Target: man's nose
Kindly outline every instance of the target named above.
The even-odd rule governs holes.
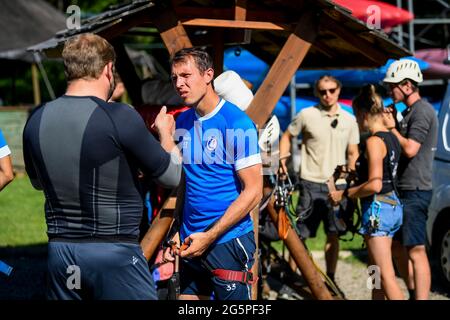
[[[184,85],[184,81],[183,78],[179,77],[178,77],[175,82],[175,86],[178,88],[180,88]]]

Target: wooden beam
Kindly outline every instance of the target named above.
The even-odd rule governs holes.
[[[244,21],[246,20],[247,6],[247,0],[236,0],[235,11],[235,16],[234,14],[235,20]]]
[[[134,66],[125,49],[123,42],[116,38],[110,41],[114,48],[117,56],[115,66],[123,82],[128,94],[132,101],[132,105],[138,106],[143,103],[142,98],[142,86],[141,81],[135,70]]]
[[[251,269],[252,274],[253,272],[254,279],[259,273],[259,217],[260,213],[259,206],[258,204],[250,213],[253,222],[253,226],[255,241],[256,249],[255,247],[254,259],[254,263]],[[255,282],[252,286],[252,300],[257,300],[258,294],[258,282]],[[257,281],[262,282],[262,278]]]
[[[155,25],[160,33],[161,37],[171,56],[178,51],[184,48],[192,47],[192,44],[183,26],[177,18],[172,8],[167,6],[158,5],[156,9],[151,15],[152,21]]]
[[[169,197],[164,203],[158,214],[154,217],[149,229],[148,230],[141,241],[141,246],[143,250],[145,256],[147,260],[153,257],[157,251],[161,243],[166,236],[174,220],[174,216],[175,208],[174,202],[176,202],[175,196],[176,192],[172,192],[172,193]]]
[[[378,65],[383,65],[389,57],[381,50],[377,48],[374,44],[367,40],[348,30],[340,25],[332,18],[324,15],[320,21],[321,25],[321,28],[325,28],[327,31],[336,35],[343,40],[349,45],[366,57]]]
[[[328,57],[328,58],[333,59],[335,54],[336,53],[323,42],[316,41],[313,45],[316,49]]]
[[[315,298],[319,300],[332,300],[331,294],[325,285],[310,256],[309,255],[307,250],[294,229],[289,225],[286,237],[284,241],[292,257],[293,258],[312,292]],[[275,200],[273,195],[267,206],[267,210],[274,225],[277,229],[278,224],[279,214],[285,208],[282,208],[277,211],[274,204]]]
[[[185,26],[215,27],[230,28],[240,28],[249,29],[272,30],[276,30],[281,31],[286,30],[290,30],[289,25],[269,22],[255,21],[237,21],[233,20],[211,19],[197,18],[195,19],[188,20],[181,22]]]
[[[215,76],[214,74],[215,78],[223,72],[224,56],[224,49],[225,51],[223,39],[224,30],[222,29],[217,29],[212,33],[214,34],[213,51],[213,61]]]
[[[33,93],[34,101],[34,105],[37,106],[41,104],[41,96],[40,89],[39,78],[38,69],[36,63],[33,63],[31,66],[32,81]]]
[[[317,35],[318,28],[316,14],[310,11],[306,11],[302,16],[294,32],[290,34],[286,42],[278,55],[269,72],[255,96],[250,105],[246,111],[252,120],[261,128],[270,116],[277,102],[280,98],[295,73],[308,52]]]
[[[240,20],[236,18],[236,8],[225,8],[203,7],[199,7],[179,6],[174,8],[178,18],[181,20],[186,20],[198,18],[202,18],[232,20]],[[267,21],[275,23],[286,23],[284,24],[295,23],[297,20],[297,16],[287,16],[286,11],[278,10],[246,10],[245,21]]]
[[[251,39],[251,30],[243,29],[215,29],[222,31],[222,42],[224,45],[249,44]],[[196,32],[190,32],[196,30],[192,28],[185,28],[194,46],[209,46],[214,43],[218,39],[215,39],[216,33],[208,31],[207,33],[196,34]]]

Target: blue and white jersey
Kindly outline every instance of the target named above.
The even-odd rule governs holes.
[[[1,130],[0,131],[0,158],[6,157],[7,156],[11,154],[11,152],[9,148]]]
[[[237,174],[239,170],[261,163],[261,159],[259,151],[256,127],[250,118],[234,104],[221,99],[215,109],[205,116],[200,117],[193,108],[182,113],[177,119],[177,127],[176,134],[183,157],[183,164],[186,181],[183,221],[180,230],[181,239],[183,240],[192,233],[203,232],[213,225],[225,213],[228,208],[237,198],[241,191],[241,185]],[[216,243],[222,243],[247,233],[253,230],[253,225],[249,214],[219,238]]]

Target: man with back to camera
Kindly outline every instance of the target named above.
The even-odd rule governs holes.
[[[332,175],[337,165],[346,165],[350,169],[354,170],[356,160],[358,156],[359,131],[355,117],[343,110],[338,102],[341,87],[341,83],[335,78],[329,75],[324,75],[315,82],[315,94],[320,100],[319,104],[302,110],[296,116],[282,136],[280,143],[280,156],[282,157],[290,152],[292,138],[302,134],[300,179],[301,188],[309,190],[313,201],[311,214],[305,221],[298,224],[301,238],[306,239],[310,237],[315,237],[319,224],[323,221],[327,237],[324,252],[325,250],[326,271],[329,278],[334,281],[335,274],[337,266],[339,250],[339,231],[336,224],[332,207],[328,199],[329,190],[326,182]],[[286,159],[283,159],[281,163],[286,173]],[[300,197],[300,206],[307,197]]]
[[[256,127],[248,116],[236,106],[220,98],[214,90],[212,83],[214,72],[211,58],[205,51],[193,48],[179,50],[172,58],[172,82],[178,94],[191,109],[184,112],[177,118],[177,135],[180,139],[179,145],[182,149],[184,174],[177,198],[177,206],[183,205],[180,230],[181,241],[189,247],[179,253],[181,260],[180,270],[181,288],[180,299],[210,299],[212,293],[217,300],[251,300],[251,283],[256,280],[250,271],[253,263],[256,246],[253,231],[253,224],[249,212],[260,202],[262,190],[262,169],[257,137]],[[242,139],[238,132],[246,134],[246,139]]]
[[[81,34],[66,41],[62,54],[68,85],[64,95],[37,108],[30,117],[24,129],[24,155],[27,173],[34,187],[43,190],[46,198],[45,207],[49,241],[48,250],[48,276],[47,299],[77,300],[82,299],[156,299],[156,293],[146,260],[138,241],[139,227],[143,210],[143,200],[138,179],[139,170],[166,187],[177,187],[181,174],[181,165],[177,149],[172,138],[175,123],[172,116],[165,114],[165,107],[154,121],[162,145],[149,133],[142,119],[134,109],[121,103],[107,103],[114,89],[114,74],[115,53],[113,48],[105,39],[93,34]]]
[[[389,67],[383,82],[388,85],[390,94],[394,102],[402,102],[408,107],[402,112],[403,118],[396,128],[396,120],[392,114],[393,108],[388,109],[385,119],[386,125],[398,139],[402,148],[402,155],[399,162],[398,179],[398,188],[403,206],[403,225],[394,237],[394,257],[400,272],[407,285],[411,299],[423,300],[428,298],[431,285],[431,273],[425,246],[426,240],[426,222],[428,215],[428,208],[432,195],[432,165],[437,143],[438,120],[434,108],[426,101],[422,99],[419,93],[418,84],[424,80],[419,65],[412,59],[401,59],[393,62]],[[403,254],[405,247],[407,254]]]

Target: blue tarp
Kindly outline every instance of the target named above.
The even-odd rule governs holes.
[[[314,70],[300,70],[296,72],[296,82],[312,84],[323,75],[330,74],[338,79],[346,86],[359,87],[368,83],[380,83],[384,77],[388,67],[394,60],[390,59],[384,66],[374,69],[369,69],[365,70],[359,69]],[[256,91],[259,87],[267,74],[269,70],[269,65],[245,49],[238,47],[233,47],[226,50],[224,54],[224,64],[226,70],[233,70],[241,76],[253,84],[253,90]],[[429,67],[428,63],[420,59],[413,57],[405,57],[417,61],[422,71]]]
[[[394,60],[390,59],[384,66],[375,69],[359,70],[361,69],[331,70],[298,70],[295,75],[297,83],[306,83],[313,85],[315,81],[323,75],[327,74],[331,75],[340,80],[345,87],[359,87],[369,83],[377,84],[381,83],[389,66]],[[226,50],[224,54],[224,70],[234,70],[243,78],[252,83],[254,93],[259,88],[269,70],[269,65],[245,49],[240,47],[233,47]],[[282,130],[286,129],[291,117],[291,100],[289,96],[282,96],[275,108],[273,112],[279,119]],[[314,97],[303,97],[296,99],[296,110],[297,114],[301,109],[317,104],[318,99]],[[416,60],[423,71],[428,68],[428,63],[414,57],[408,57],[406,58]],[[396,105],[400,112],[404,110],[406,106],[402,102]],[[342,107],[352,114],[352,107],[341,103]],[[393,102],[389,97],[383,100],[386,106]],[[433,105],[437,111],[440,107],[440,102],[434,102]]]

